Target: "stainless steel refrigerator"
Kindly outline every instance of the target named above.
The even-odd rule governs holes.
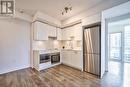
[[[101,41],[100,37],[101,39],[100,28],[100,24],[96,25],[95,25],[88,27],[87,26],[84,30],[84,42],[83,40],[84,44],[83,42],[84,52],[83,51],[84,55],[84,69],[85,71],[96,75],[100,75],[100,65],[101,57],[100,52],[101,48],[100,47]]]

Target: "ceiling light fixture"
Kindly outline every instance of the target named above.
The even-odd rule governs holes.
[[[69,13],[67,12],[72,10],[72,6],[68,6],[64,7],[64,8],[62,12],[62,15],[66,14],[64,13]]]

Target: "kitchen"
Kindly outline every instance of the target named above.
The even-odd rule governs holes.
[[[33,24],[34,32],[33,47],[33,68],[34,68],[39,71],[45,69],[55,66],[55,65],[64,64],[74,68],[76,68],[83,71],[84,70],[86,71],[100,76],[100,54],[100,46],[98,46],[98,44],[100,45],[100,27],[101,23],[92,24],[90,27],[90,24],[88,28],[91,28],[92,31],[88,32],[90,31],[84,31],[89,29],[87,29],[83,30],[81,23],[83,22],[79,21],[72,25],[61,29],[53,26],[46,23],[46,24],[42,22],[38,21],[35,21]],[[95,53],[94,54],[99,53],[99,57],[96,55],[92,55],[88,56],[87,55],[93,53]],[[99,29],[94,29],[92,28],[96,26],[99,26]],[[88,44],[88,46],[83,46],[82,43],[83,40],[84,44]],[[84,38],[86,39],[82,40],[83,31],[85,35],[84,34]],[[95,34],[96,36],[93,35],[89,35],[86,33]],[[90,62],[83,63],[83,60],[88,61]],[[93,41],[88,42],[89,39],[92,39]],[[91,59],[92,56],[94,57],[93,62]],[[85,48],[83,53],[82,47],[84,47]],[[94,51],[92,52],[91,51],[92,49]],[[84,55],[85,54],[84,58],[82,55]],[[88,43],[92,43],[92,45],[90,44]],[[96,44],[96,45],[93,44],[97,43]],[[92,67],[97,67],[95,68]],[[87,52],[88,54],[86,54]],[[91,58],[89,59],[87,58]],[[97,30],[99,31],[96,31]],[[87,35],[89,36],[86,36]],[[97,39],[94,39],[95,38]],[[90,47],[92,48],[89,48]]]
[[[32,46],[33,52],[34,66],[40,66],[38,67],[40,68],[36,67],[36,68],[38,71],[44,69],[49,68],[49,67],[57,65],[62,63],[78,69],[83,70],[82,65],[83,58],[82,57],[82,29],[81,22],[80,22],[68,27],[60,29],[60,28],[47,24],[46,24],[42,22],[37,21],[33,23],[34,30],[34,34],[33,47]],[[42,64],[38,64],[41,62],[39,62],[41,57],[41,55],[48,55],[48,57],[53,55],[55,58],[50,57],[47,62]],[[52,60],[54,59],[58,61],[55,63],[51,63],[53,62]],[[36,60],[37,62],[37,63],[35,62]],[[40,57],[38,57],[39,55]]]

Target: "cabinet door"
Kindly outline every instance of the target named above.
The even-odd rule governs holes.
[[[68,34],[69,32],[69,36],[70,38],[74,38],[74,36],[75,30],[73,25],[72,27],[69,27],[69,31]]]
[[[82,52],[78,51],[74,51],[70,54],[72,54],[71,61],[72,66],[79,69],[82,69]]]
[[[74,33],[75,40],[82,40],[82,28],[81,24],[78,24],[74,26],[74,32],[75,34]]]
[[[47,27],[48,34],[48,37],[56,37],[56,27],[55,27],[48,25],[47,24],[48,29]]]
[[[62,56],[61,54],[62,60],[61,58],[62,62],[61,60],[62,63],[67,65],[78,69],[82,69],[82,52],[80,51],[63,51],[61,52]]]
[[[66,39],[65,38],[65,29],[63,29],[61,30],[62,34],[62,40]]]
[[[82,40],[82,25],[80,24],[78,24],[67,28],[64,28],[62,31],[62,39],[65,40],[71,40],[71,38],[74,38],[76,40]]]
[[[74,37],[74,32],[72,27],[67,27],[69,28],[62,29],[62,40],[71,40],[72,37]]]
[[[69,29],[62,29],[62,40],[68,40],[69,39],[68,30]]]
[[[57,28],[57,40],[62,40],[62,30],[59,28]]]
[[[34,22],[34,28],[33,26],[34,30],[34,40],[48,40],[48,35],[47,32],[48,34],[47,30],[48,28],[46,24],[39,22]]]
[[[71,61],[71,56],[69,51],[62,51],[61,55],[62,61],[61,61],[63,64],[70,65]]]

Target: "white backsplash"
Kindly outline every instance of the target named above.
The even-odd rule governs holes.
[[[82,47],[82,41],[77,41],[73,40],[69,41],[61,41],[53,40],[50,40],[46,41],[33,41],[33,49],[37,50],[38,49],[46,49],[44,50],[53,49],[62,49],[63,45],[65,48],[66,49],[81,49]]]
[[[82,41],[79,41],[74,40],[70,41],[62,41],[62,48],[64,45],[65,49],[81,49],[82,47]]]
[[[47,41],[33,41],[33,49],[60,49],[61,48],[60,41],[54,40],[49,40]]]

